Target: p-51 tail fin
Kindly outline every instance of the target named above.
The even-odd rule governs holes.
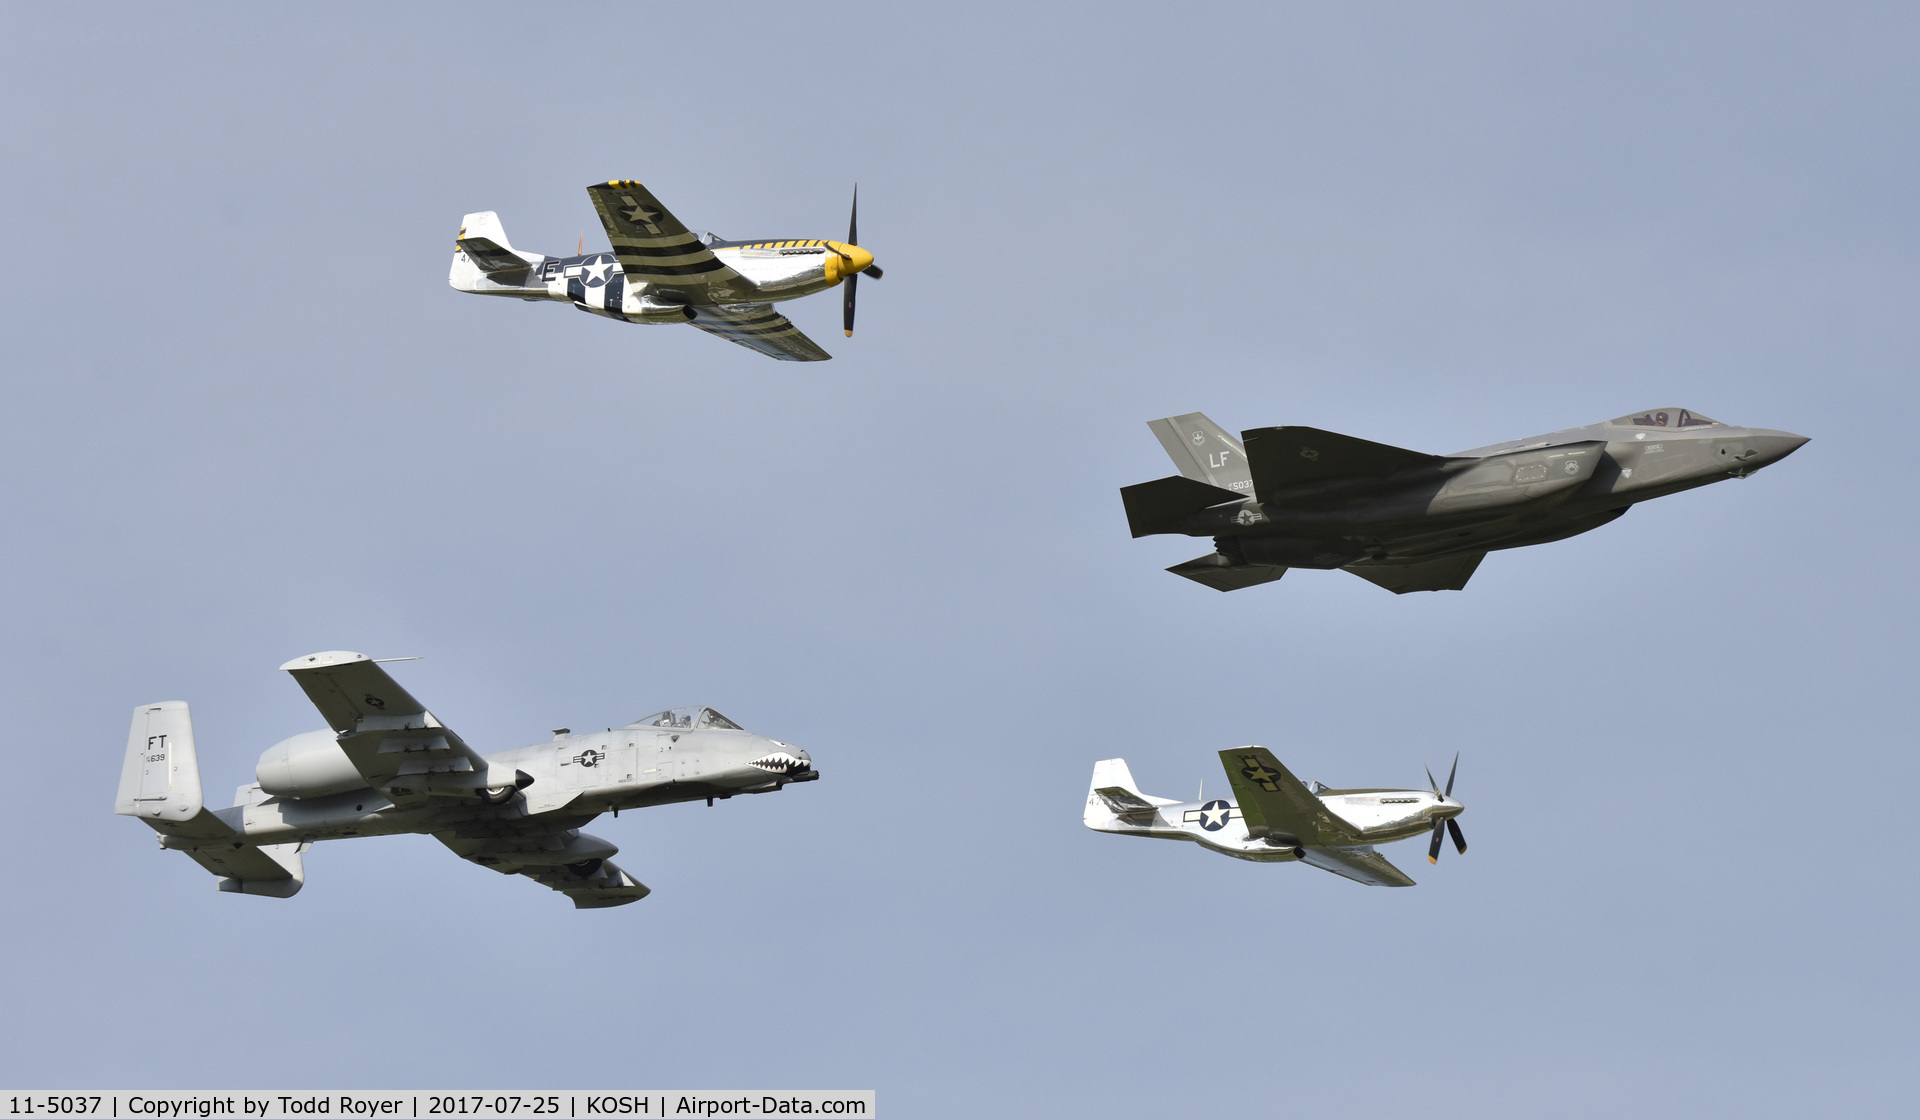
[[[470,213],[464,217],[456,245],[482,272],[492,274],[523,271],[534,261],[513,249],[495,212]]]

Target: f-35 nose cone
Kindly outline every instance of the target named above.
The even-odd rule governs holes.
[[[1744,474],[1783,459],[1808,442],[1810,438],[1788,432],[1769,430],[1757,430],[1746,440],[1751,453],[1741,464],[1747,468]]]

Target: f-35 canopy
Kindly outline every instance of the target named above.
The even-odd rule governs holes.
[[[1666,428],[1681,429],[1718,425],[1717,421],[1682,408],[1666,408],[1662,409],[1651,409],[1641,413],[1617,418],[1608,422],[1609,427]]]
[[[626,726],[630,728],[654,727],[663,728],[745,730],[712,708],[688,706],[669,709],[651,715]]]

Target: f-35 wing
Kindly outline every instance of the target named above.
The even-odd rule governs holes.
[[[415,803],[435,794],[469,796],[491,785],[513,785],[511,780],[488,782],[486,761],[432,715],[373,660],[358,652],[330,651],[295,659],[280,667],[291,674],[335,732],[339,744],[362,778],[397,804]]]
[[[1486,552],[1476,552],[1413,564],[1371,564],[1346,566],[1345,570],[1397,594],[1419,591],[1462,590],[1485,556]]]
[[[1254,493],[1264,502],[1284,488],[1305,483],[1352,479],[1384,478],[1408,468],[1441,464],[1444,458],[1305,426],[1275,426],[1242,432]]]
[[[691,303],[700,304],[720,300],[749,298],[758,293],[754,285],[717,257],[638,181],[612,181],[587,188],[629,285],[644,284],[675,289]]]
[[[696,308],[692,325],[708,333],[779,360],[788,361],[828,361],[832,357],[767,303],[701,305]]]
[[[1308,846],[1302,849],[1300,861],[1367,885],[1398,887],[1415,886],[1415,882],[1401,872],[1369,845],[1328,847]]]

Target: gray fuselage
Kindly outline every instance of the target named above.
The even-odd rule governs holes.
[[[1334,479],[1300,484],[1262,497],[1214,506],[1187,517],[1180,530],[1188,535],[1216,537],[1219,549],[1236,562],[1315,568],[1422,562],[1449,556],[1544,543],[1577,535],[1616,519],[1633,504],[1750,473],[1779,460],[1806,442],[1804,437],[1781,431],[1735,427],[1701,419],[1692,429],[1629,423],[1635,419],[1668,418],[1666,409],[1645,415],[1475,449],[1383,478]]]

